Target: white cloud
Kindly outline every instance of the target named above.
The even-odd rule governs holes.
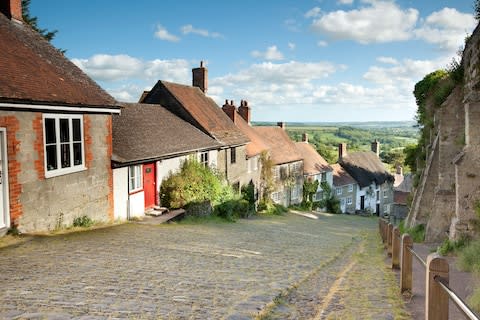
[[[296,46],[296,44],[294,43],[289,42],[288,45],[289,49],[291,50],[295,50]]]
[[[321,47],[325,47],[329,45],[328,44],[326,41],[321,40],[317,42],[317,46]]]
[[[434,12],[427,17],[421,27],[415,30],[416,37],[430,43],[437,45],[441,49],[452,53],[459,49],[464,44],[464,39],[475,27],[477,23],[473,15],[459,12],[455,9],[449,8],[443,8],[442,10]]]
[[[158,38],[162,40],[174,42],[176,42],[180,41],[180,38],[168,32],[168,30],[161,25],[157,25],[157,29],[154,35]]]
[[[318,7],[314,7],[304,14],[305,18],[319,17],[318,16],[320,15],[321,11],[322,10]]]
[[[337,3],[340,4],[345,5],[349,5],[353,4],[354,0],[338,0]]]
[[[251,56],[258,58],[262,58],[269,61],[276,60],[283,60],[284,58],[283,54],[278,50],[277,46],[274,45],[267,48],[266,52],[261,52],[257,50],[251,52]]]
[[[381,57],[377,57],[377,61],[378,61],[385,64],[390,64],[394,65],[398,64],[398,60],[392,57],[388,57],[380,56]]]
[[[361,8],[348,11],[340,10],[324,14],[313,21],[311,26],[314,31],[321,34],[337,40],[353,40],[363,44],[376,43],[382,43],[396,41],[401,41],[410,39],[419,15],[418,11],[412,8],[403,10],[393,2],[389,1],[375,1],[366,1],[366,6]]]
[[[145,90],[149,90],[152,88],[146,88],[142,89],[142,88],[138,86],[133,84],[128,84],[130,85],[122,85],[118,87],[108,88],[107,86],[106,91],[119,101],[126,102],[138,102],[139,99],[144,89]]]
[[[183,59],[167,60],[162,60],[158,59],[145,61],[126,55],[114,55],[98,54],[86,59],[72,59],[72,62],[97,81],[113,82],[128,79],[136,79],[152,81],[159,79],[183,83],[188,83],[190,79],[191,68],[189,62]]]
[[[210,32],[207,30],[203,29],[199,29],[195,28],[190,24],[181,27],[181,32],[186,35],[189,34],[194,34],[199,35],[204,37],[219,38],[223,36],[220,33],[216,32]]]

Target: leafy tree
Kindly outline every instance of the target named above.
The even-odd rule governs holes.
[[[305,180],[303,186],[303,202],[313,202],[313,195],[317,192],[319,184],[319,181],[317,180],[311,181]]]
[[[29,24],[32,28],[33,29],[43,36],[46,40],[50,42],[55,36],[58,31],[59,30],[48,31],[47,29],[43,29],[38,26],[38,18],[36,17],[31,17],[29,9],[31,0],[22,0],[22,17],[25,23]]]
[[[480,0],[475,0],[474,3],[475,18],[477,21],[480,20]]]
[[[333,190],[330,186],[326,181],[324,181],[320,184],[323,191],[324,198],[320,201],[320,207],[321,207],[325,208],[328,212],[337,214],[341,213],[340,203],[339,199],[335,197]]]
[[[275,189],[275,183],[273,173],[273,162],[270,158],[267,152],[263,151],[260,156],[261,166],[261,183],[262,197],[262,201],[267,202],[271,201],[271,195]]]

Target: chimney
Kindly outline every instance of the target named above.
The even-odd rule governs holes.
[[[303,133],[302,137],[302,141],[306,143],[308,143],[308,133]]]
[[[404,176],[403,175],[403,167],[401,165],[397,165],[396,168],[396,174]]]
[[[338,157],[340,161],[344,156],[348,155],[347,154],[347,144],[345,143],[340,143],[338,147]]]
[[[198,87],[205,93],[207,92],[208,86],[208,71],[206,67],[204,66],[204,62],[202,61],[200,62],[200,66],[201,67],[192,69],[192,86],[197,87]]]
[[[375,153],[377,156],[378,158],[380,154],[380,144],[376,138],[371,144],[371,151]]]
[[[8,18],[13,19],[19,21],[23,21],[22,14],[22,9],[21,0],[2,0],[0,3],[0,12],[7,16]]]
[[[230,104],[228,100],[225,100],[225,104],[222,107],[222,109],[233,122],[235,122],[235,119],[237,111],[233,100],[230,101]]]
[[[238,112],[243,119],[250,125],[251,117],[251,110],[249,106],[248,107],[248,103],[246,100],[242,100],[238,109]]]
[[[284,122],[277,122],[277,126],[278,126],[284,130],[286,129],[286,123]]]

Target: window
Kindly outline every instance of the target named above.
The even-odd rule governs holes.
[[[143,188],[142,177],[142,166],[140,165],[129,166],[129,192],[132,192],[137,191]]]
[[[383,197],[386,198],[388,197],[388,193],[387,190],[384,190],[383,193]]]
[[[337,195],[341,195],[342,193],[342,188],[340,187],[341,188],[336,188],[336,193]]]
[[[351,183],[348,187],[348,192],[353,192],[353,186]]]
[[[390,210],[389,206],[390,205],[384,205],[384,214],[389,214],[389,208]]]
[[[209,164],[209,156],[208,152],[209,151],[200,153],[200,163],[204,165],[206,168]]]
[[[315,201],[319,201],[323,199],[323,193],[322,191],[318,191],[314,194],[313,199]]]
[[[271,197],[274,202],[276,203],[280,202],[281,198],[281,192],[276,192],[272,193]]]
[[[230,149],[231,151],[231,164],[237,163],[236,162],[236,148],[234,147]]]
[[[341,206],[345,206],[345,198],[341,198],[340,202]]]
[[[380,199],[380,192],[378,189],[376,192],[376,200],[379,201]]]
[[[319,182],[327,181],[327,176],[326,172],[322,172],[321,175],[321,181]]]
[[[295,186],[292,188],[291,197],[293,199],[298,199],[300,195],[300,188],[299,186]]]
[[[280,178],[280,167],[276,166],[278,167],[276,167],[273,169],[274,173],[274,176],[275,180],[279,180]]]
[[[352,197],[348,197],[347,200],[347,205],[351,205],[352,203]]]
[[[83,115],[43,114],[44,130],[45,160],[46,175],[47,178],[69,173],[80,171],[85,169],[84,162]]]

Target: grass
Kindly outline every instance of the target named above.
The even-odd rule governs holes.
[[[445,239],[443,243],[438,247],[437,251],[440,255],[445,256],[451,254],[455,254],[459,252],[468,245],[469,241],[467,238],[462,238],[458,240],[455,240]]]
[[[460,269],[466,271],[474,273],[476,280],[477,284],[471,296],[467,300],[469,306],[477,312],[480,312],[480,287],[478,284],[480,284],[480,238],[471,242],[459,251],[458,256],[457,264]]]
[[[419,224],[411,228],[406,227],[404,223],[404,221],[401,221],[399,225],[399,230],[401,234],[405,234],[406,233],[410,235],[415,243],[420,243],[424,241],[425,237],[425,227],[423,224]]]

